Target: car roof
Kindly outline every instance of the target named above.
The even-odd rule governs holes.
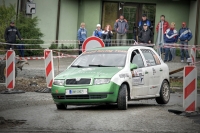
[[[137,46],[136,44],[135,46],[113,46],[113,47],[98,47],[98,48],[95,48],[90,50],[127,50],[128,51],[130,48],[134,48],[137,49],[138,48],[138,49],[142,49],[142,48],[150,48],[145,46]],[[91,51],[89,50],[89,51]]]

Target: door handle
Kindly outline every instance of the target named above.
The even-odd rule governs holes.
[[[145,74],[148,74],[148,71],[145,71]]]
[[[160,71],[163,71],[161,68]]]

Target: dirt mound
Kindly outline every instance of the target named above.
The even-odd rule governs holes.
[[[22,90],[26,92],[34,92],[38,90],[39,89],[47,88],[46,81],[45,77],[40,76],[36,76],[34,77],[29,77],[31,78],[25,77],[17,77],[15,83],[16,83],[15,85],[15,89],[18,90]],[[0,91],[2,91],[6,90],[6,87],[4,86],[0,86]]]

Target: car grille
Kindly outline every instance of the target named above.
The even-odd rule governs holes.
[[[104,94],[100,95],[52,95],[54,99],[102,99],[107,98],[107,94]]]
[[[90,84],[91,80],[92,79],[85,78],[81,78],[81,79],[77,81],[76,79],[67,79],[66,81],[66,85],[74,85],[83,84],[81,85],[86,84]]]

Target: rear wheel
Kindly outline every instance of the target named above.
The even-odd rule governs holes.
[[[159,104],[167,104],[169,102],[170,98],[170,88],[169,83],[165,80],[164,80],[161,86],[160,93],[160,97],[158,97],[156,98],[156,102]]]
[[[67,109],[67,105],[61,104],[56,104],[57,109],[59,110],[63,110]]]
[[[127,110],[128,104],[127,106],[128,100],[128,96],[127,85],[123,84],[122,84],[119,91],[118,98],[118,109],[123,110]]]

